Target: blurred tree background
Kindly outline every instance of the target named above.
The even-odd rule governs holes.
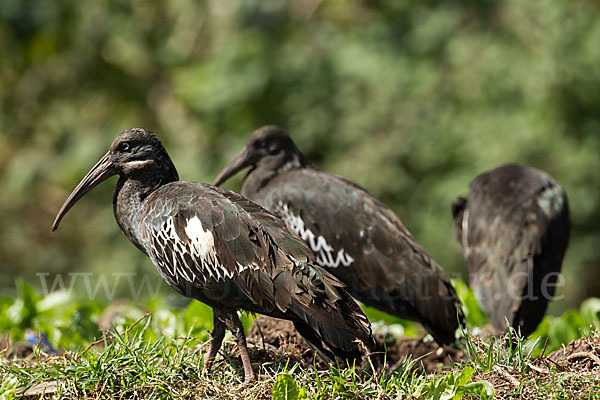
[[[392,207],[418,239],[453,277],[467,275],[453,236],[450,202],[467,191],[468,182],[481,172],[512,161],[544,169],[567,189],[574,226],[563,270],[566,285],[557,292],[566,297],[550,307],[555,313],[578,305],[583,298],[600,295],[600,5],[595,0],[452,0],[441,2],[409,0],[349,1],[295,0],[131,1],[3,0],[0,4],[0,221],[0,290],[7,295],[14,293],[16,276],[40,286],[39,274],[63,274],[66,285],[69,272],[149,274],[153,282],[160,279],[149,261],[122,236],[111,215],[111,196],[115,180],[98,187],[71,211],[56,234],[49,229],[61,203],[122,129],[144,126],[160,135],[184,179],[211,182],[217,173],[245,143],[251,131],[267,123],[285,126],[314,165],[356,181]],[[126,281],[117,284],[117,293],[130,298]],[[227,186],[238,190],[241,177]]]

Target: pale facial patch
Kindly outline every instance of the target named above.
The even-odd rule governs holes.
[[[153,161],[155,160],[138,160],[136,161],[130,161],[124,164],[123,169],[125,173],[132,173],[133,171],[140,170],[147,167],[149,165],[155,162]]]
[[[557,185],[550,185],[543,190],[539,195],[537,200],[537,204],[547,217],[550,218],[557,214],[564,206],[564,201],[563,192],[561,187]]]

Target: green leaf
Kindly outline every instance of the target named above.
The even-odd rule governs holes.
[[[461,372],[456,381],[457,386],[458,385],[464,385],[470,382],[471,379],[474,372],[474,368],[467,366]]]
[[[14,391],[18,386],[18,378],[10,373],[7,377],[5,377],[0,388],[0,400],[11,400],[15,398]]]
[[[452,397],[451,393],[451,385],[447,385],[449,380],[453,380],[453,376],[449,375],[444,379],[437,381],[434,387],[433,394],[433,400],[447,400]]]
[[[248,332],[252,324],[256,318],[257,317],[253,314],[243,312],[245,313],[241,313],[240,318],[241,321],[244,328],[245,332]]]
[[[467,286],[467,283],[461,280],[451,280],[454,286],[458,296],[462,303],[464,312],[469,326],[473,327],[478,326],[483,326],[487,324],[487,317],[480,307],[476,297],[474,291]]]
[[[489,382],[484,380],[461,385],[456,392],[459,395],[468,394],[472,394],[480,396],[481,400],[493,399],[495,392],[493,385]]]
[[[10,329],[12,326],[12,322],[10,317],[8,314],[8,310],[14,303],[14,299],[6,297],[2,297],[0,300],[0,330],[3,331]]]
[[[17,279],[16,283],[17,293],[17,299],[11,307],[7,311],[8,316],[12,323],[21,327],[30,327],[32,324],[32,320],[37,313],[36,303],[38,299],[34,289],[22,279]]]
[[[550,340],[556,343],[567,343],[572,340],[579,338],[581,335],[580,329],[586,326],[585,320],[577,310],[567,310],[561,317],[554,320],[550,323],[549,334]]]
[[[71,291],[65,290],[58,290],[50,293],[37,302],[36,305],[38,312],[44,312],[55,309],[60,308],[71,305],[73,301],[73,296]]]
[[[596,321],[600,321],[600,298],[591,297],[583,301],[580,307],[581,314],[587,323],[590,324]]]
[[[272,400],[307,400],[307,395],[305,390],[299,388],[294,379],[292,375],[288,374],[280,374],[277,378],[273,388],[272,395]]]

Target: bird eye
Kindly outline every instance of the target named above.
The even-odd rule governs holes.
[[[128,142],[125,142],[121,143],[119,147],[121,151],[129,151],[130,147],[130,144]]]
[[[259,138],[255,143],[256,147],[265,147],[266,143],[266,142],[265,138]]]

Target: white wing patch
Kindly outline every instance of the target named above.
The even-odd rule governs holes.
[[[215,250],[213,234],[208,230],[204,230],[201,222],[197,216],[195,216],[188,220],[185,229],[186,234],[190,240],[188,246],[183,246],[182,250],[189,253],[193,259],[199,259],[202,270],[202,275],[205,281],[209,277],[218,281],[227,278],[231,279],[233,276],[233,271],[229,271],[220,264],[217,259]],[[184,274],[184,278],[191,282],[191,280]]]
[[[204,231],[200,220],[195,216],[187,221],[187,225],[185,231],[191,242],[192,248],[192,255],[198,255],[204,260],[211,251],[214,251],[214,239],[212,233],[209,231]]]
[[[276,208],[276,211],[286,223],[290,229],[296,233],[308,244],[311,249],[317,256],[316,260],[318,264],[325,267],[336,268],[342,265],[348,267],[354,260],[343,248],[336,252],[323,236],[316,236],[310,229],[306,228],[304,222],[301,217],[294,214],[289,208],[287,204],[283,204],[280,200]]]
[[[187,238],[179,237],[175,228],[175,217],[168,217],[158,229],[152,229],[153,243],[150,249],[154,255],[153,260],[159,266],[159,271],[170,281],[177,282],[182,279],[192,283],[198,281],[199,284],[206,283],[209,279],[218,281],[233,278],[234,273],[240,273],[247,269],[258,269],[257,265],[243,266],[236,262],[236,270],[229,270],[221,265],[217,256],[214,243],[214,236],[210,230],[204,230],[200,219],[195,216],[186,221],[184,231]]]

